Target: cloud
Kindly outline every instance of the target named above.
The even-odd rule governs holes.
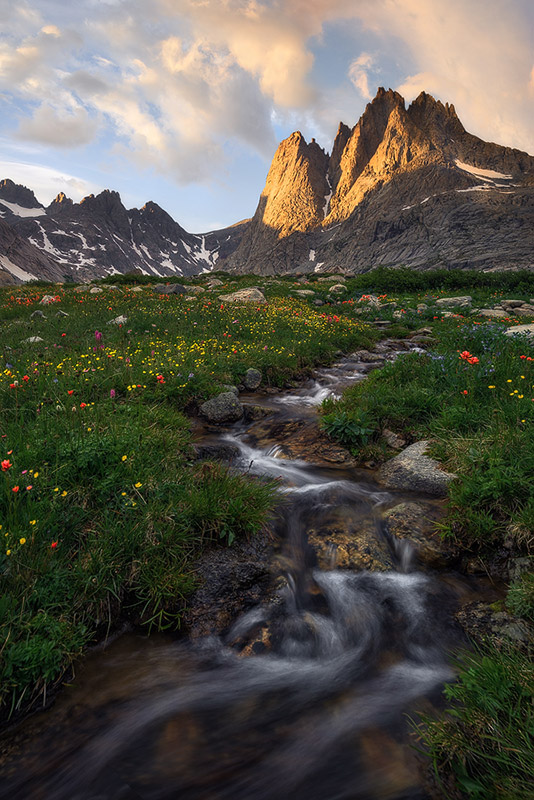
[[[16,135],[57,148],[84,146],[99,134],[132,163],[184,183],[231,179],[234,154],[243,146],[269,160],[276,144],[274,121],[301,126],[307,135],[328,131],[339,122],[339,108],[354,108],[353,124],[361,101],[372,99],[375,75],[392,53],[398,54],[391,84],[410,99],[423,89],[453,103],[466,127],[482,137],[533,151],[534,85],[530,39],[532,12],[529,0],[518,0],[512,5],[502,0],[321,0],[151,0],[86,0],[68,5],[58,0],[0,1],[3,31],[0,41],[0,91],[22,115]],[[329,90],[317,88],[317,55],[326,47],[328,26],[343,24],[345,36],[352,32],[354,44],[351,50],[345,41],[344,67],[331,76]]]
[[[372,96],[369,88],[368,75],[368,71],[374,64],[374,59],[369,53],[362,53],[359,57],[352,62],[349,67],[348,74],[351,81],[365,99],[372,100]]]
[[[90,193],[99,193],[103,188],[91,182],[56,169],[23,162],[0,160],[0,175],[11,179],[16,183],[31,187],[40,203],[46,206],[62,191],[74,201],[79,201]]]

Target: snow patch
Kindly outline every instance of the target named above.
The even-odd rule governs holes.
[[[497,172],[493,170],[476,167],[467,164],[456,159],[455,163],[458,168],[471,174],[477,177],[487,178],[491,180],[496,179],[505,180],[509,180],[513,178],[513,176]]]
[[[26,208],[14,203],[11,203],[7,201],[2,199],[0,203],[1,204],[10,210],[16,215],[20,217],[34,217],[46,215],[46,210],[42,207],[30,208]]]
[[[27,272],[16,265],[12,263],[8,257],[4,255],[0,255],[0,264],[5,270],[9,272],[14,276],[18,278],[23,281],[27,281],[34,280],[35,276]]]

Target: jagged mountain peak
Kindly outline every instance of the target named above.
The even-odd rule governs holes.
[[[0,199],[15,204],[24,208],[32,209],[40,206],[39,202],[32,191],[23,185],[17,184],[8,177],[0,181]]]

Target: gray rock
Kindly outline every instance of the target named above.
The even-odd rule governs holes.
[[[415,502],[403,502],[391,508],[384,513],[384,518],[388,532],[397,540],[409,542],[415,551],[420,562],[430,567],[442,567],[457,559],[458,555],[455,550],[440,538],[435,525],[443,513],[432,505]]]
[[[92,287],[89,291],[89,293],[94,294],[102,293],[103,290],[101,288],[97,287]]]
[[[510,299],[507,299],[500,301],[500,304],[503,309],[513,308],[517,308],[523,306],[525,302],[522,300]]]
[[[239,391],[237,387],[232,385],[223,385],[222,388],[223,388],[225,392],[230,392],[234,393],[237,397],[239,395]]]
[[[412,491],[418,491],[437,496],[446,496],[449,483],[457,477],[440,469],[437,461],[425,455],[430,443],[426,439],[408,447],[392,459],[386,462],[379,470],[379,479],[388,488]]]
[[[530,338],[534,338],[534,324],[522,324],[524,325],[519,325],[508,328],[504,333],[509,336],[518,335],[525,335]]]
[[[381,436],[389,447],[396,450],[399,450],[406,446],[406,442],[403,437],[386,428],[387,429],[383,429]]]
[[[266,406],[256,404],[252,404],[244,403],[243,406],[244,413],[244,417],[246,421],[254,421],[262,419],[272,414],[272,409]]]
[[[253,368],[249,368],[246,372],[243,381],[246,390],[252,391],[256,389],[260,386],[262,378],[262,373],[258,370]]]
[[[311,297],[315,295],[315,291],[303,289],[304,290],[294,290],[294,294],[301,298]]]
[[[222,281],[216,278],[211,278],[207,284],[208,288],[214,288],[223,285]]]
[[[313,304],[318,307],[322,306],[324,305],[324,301],[318,298],[313,300]]]
[[[131,288],[130,287],[129,291],[134,293],[138,293],[143,291],[142,287],[138,286],[135,286]],[[93,291],[92,289],[91,292]]]
[[[68,313],[61,310],[58,310],[55,315],[57,317],[68,317],[69,315]]]
[[[255,288],[251,288],[247,289],[242,289],[230,294],[218,296],[222,302],[234,302],[238,303],[242,302],[259,303],[266,303],[267,301],[265,297],[261,291]]]
[[[44,295],[39,304],[48,305],[55,302],[55,297],[50,295]]]
[[[111,320],[109,320],[107,324],[109,325],[110,324],[121,325],[126,323],[128,319],[125,315],[120,315],[115,318]]]
[[[23,343],[39,343],[44,341],[41,337],[37,336],[32,336],[27,339],[23,340]]]
[[[441,307],[445,306],[462,307],[466,307],[470,305],[472,301],[472,296],[459,296],[457,297],[450,297],[440,298],[436,300],[436,305]]]
[[[330,292],[335,295],[340,294],[346,292],[347,288],[344,284],[339,283],[329,288]]]
[[[40,310],[35,310],[30,316],[31,320],[32,319],[38,318],[46,320],[47,319],[43,312]]]
[[[508,317],[509,313],[502,309],[481,309],[473,312],[474,315],[486,317],[491,318],[501,318]]]
[[[185,294],[187,290],[186,291],[186,287],[180,284],[171,284],[167,285],[163,284],[158,284],[153,287],[153,292],[160,294]]]
[[[194,285],[185,287],[188,293],[194,295],[198,295],[203,293],[206,291],[204,287],[198,286],[192,286]]]
[[[522,316],[531,318],[534,317],[534,307],[525,304],[524,306],[518,307],[513,308],[513,316]]]
[[[243,417],[243,407],[233,392],[224,392],[207,401],[202,404],[199,410],[202,415],[206,417],[208,421],[216,424],[228,422],[235,422],[239,420]]]

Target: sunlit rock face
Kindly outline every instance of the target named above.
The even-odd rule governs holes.
[[[313,142],[308,145],[299,132],[291,135],[277,149],[255,216],[227,265],[243,272],[327,271],[341,268],[348,272],[361,272],[379,265],[396,266],[404,264],[414,267],[529,268],[534,266],[532,247],[534,243],[534,158],[523,152],[484,141],[465,131],[452,105],[442,103],[423,92],[408,107],[399,93],[381,88],[353,129],[341,122],[329,157]]]

